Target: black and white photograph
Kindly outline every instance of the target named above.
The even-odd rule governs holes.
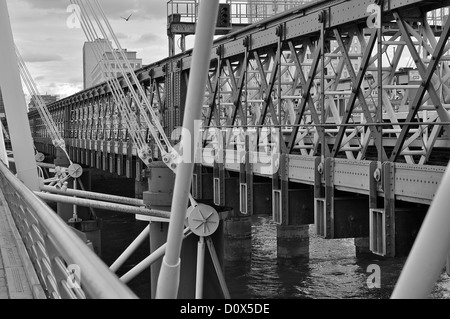
[[[63,299],[147,299],[143,311],[162,311],[168,318],[278,317],[310,306],[314,312],[331,311],[337,299],[348,308],[347,300],[450,299],[450,127],[450,0],[20,0],[0,0],[0,300],[18,302]]]

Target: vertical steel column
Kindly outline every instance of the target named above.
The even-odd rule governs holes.
[[[326,158],[324,164],[325,186],[325,206],[326,232],[326,238],[334,238],[334,158]]]
[[[380,25],[378,31],[378,47],[377,45],[378,64],[378,111],[375,116],[377,117],[375,122],[379,124],[376,129],[376,133],[378,136],[378,162],[383,162],[384,161],[382,149],[383,149],[383,144],[382,137],[383,127],[381,124],[383,122],[383,98],[382,100],[383,92],[383,61],[382,63],[383,57],[383,46],[382,42],[383,38],[382,17],[380,16],[378,17]],[[381,15],[382,10],[378,11]],[[381,6],[383,1],[382,0],[380,6]]]
[[[183,149],[190,149],[195,148],[193,134],[194,133],[195,121],[201,119],[202,103],[202,99],[206,85],[209,66],[209,63],[204,62],[210,60],[211,50],[215,29],[219,0],[213,1],[202,1],[200,5],[200,12],[197,27],[191,69],[191,80],[188,88],[185,114],[184,116],[183,133],[189,132],[191,136],[183,136],[182,141]],[[182,162],[177,168],[170,223],[168,233],[167,249],[162,264],[157,287],[157,293],[155,297],[165,299],[173,299],[177,297],[180,277],[180,257],[183,234],[185,224],[186,210],[194,165],[194,160],[191,159],[190,163],[186,163]],[[190,153],[194,155],[195,151]]]
[[[385,218],[386,250],[386,256],[393,257],[395,256],[395,202],[395,168],[394,163],[390,162],[385,162],[382,166],[383,181],[384,199],[384,208],[386,216]]]
[[[321,24],[320,35],[319,43],[318,44],[321,48],[321,57],[320,61],[321,65],[320,90],[320,115],[322,127],[326,122],[326,118],[325,97],[325,38],[326,32],[325,28],[326,18],[326,11],[321,11],[318,16],[318,19]],[[321,153],[323,161],[325,163],[326,150],[327,146],[325,130],[322,136],[321,147]]]
[[[34,191],[39,191],[39,184],[36,161],[35,160],[33,143],[26,108],[26,103],[22,87],[18,66],[12,30],[6,0],[0,0],[0,84],[2,91],[5,106],[5,110],[8,121],[9,131],[14,152],[15,163],[18,177],[28,188]]]

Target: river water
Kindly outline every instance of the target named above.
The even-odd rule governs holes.
[[[227,267],[225,273],[228,288],[233,299],[388,299],[391,295],[397,280],[407,258],[398,258],[356,257],[354,239],[323,239],[314,234],[313,225],[310,226],[310,255],[308,261],[292,263],[280,263],[277,259],[276,226],[268,216],[257,215],[252,217],[252,260],[250,265],[244,266],[240,264]],[[99,211],[98,215],[102,220],[102,259],[110,266],[119,255],[148,224],[137,220],[131,215]],[[150,270],[148,269],[127,284],[141,298],[150,299]],[[437,282],[430,298],[435,299],[450,299],[450,277],[443,271]],[[149,244],[146,240],[117,273],[120,276],[129,270],[146,257],[149,251]],[[381,288],[368,288],[367,280],[371,273],[367,272],[368,266],[374,264],[380,266],[381,282]],[[121,191],[122,196],[128,196]]]
[[[356,257],[353,239],[343,239],[325,240],[315,235],[311,224],[310,231],[310,257],[308,261],[292,263],[281,263],[277,262],[276,233],[276,226],[268,216],[254,216],[252,230],[252,259],[251,264],[246,266],[238,265],[229,266],[225,270],[227,285],[233,299],[374,299],[388,299],[391,295],[406,258],[392,258],[386,259],[378,258]],[[112,213],[108,213],[101,216],[103,220],[102,237],[102,258],[109,266],[127,246],[146,226],[145,222],[135,221],[134,216]],[[140,275],[129,283],[132,290],[141,298],[150,299],[149,268]],[[450,277],[443,271],[430,298],[439,299],[445,299],[450,298]],[[120,270],[117,274],[122,275],[147,256],[149,249],[149,243],[145,241]],[[367,280],[371,273],[367,272],[367,267],[372,264],[380,266],[381,276],[381,287],[369,289],[367,284]]]

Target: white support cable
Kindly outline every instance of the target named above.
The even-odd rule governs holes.
[[[119,84],[117,79],[108,79],[108,84],[111,90],[113,97],[115,103],[119,108],[120,113],[125,116],[125,123],[132,138],[139,150],[139,154],[144,163],[148,164],[149,156],[143,156],[145,153],[144,149],[147,149],[148,147],[143,137],[136,134],[137,128],[137,124],[134,117],[128,112],[123,111],[126,107],[126,103],[124,103],[124,97],[125,95]],[[88,40],[95,40],[95,29],[91,29],[88,23],[85,20],[83,15],[79,18],[81,18],[83,30]],[[99,48],[94,46],[97,51],[93,50],[96,56],[99,61],[102,59]],[[101,65],[103,73],[105,65]]]
[[[37,108],[42,117],[44,121],[44,124],[51,134],[52,138],[59,139],[63,139],[59,136],[59,132],[56,129],[56,125],[53,120],[49,113],[47,108],[43,100],[40,95],[38,90],[25,64],[19,52],[16,47],[17,55],[22,78],[29,92],[33,96],[35,96],[38,106]]]
[[[26,68],[20,55],[17,50],[19,66],[21,73],[22,79],[30,94],[30,95],[35,96],[38,105],[37,109],[41,116],[44,121],[44,124],[53,138],[55,139],[59,139],[58,133],[55,128],[56,125],[48,115],[46,112],[46,107],[39,95],[39,93],[35,87],[29,74]]]
[[[130,74],[137,87],[140,94],[143,99],[148,110],[153,118],[157,118],[145,93],[140,85],[136,75],[132,69],[129,61],[124,52],[105,14],[103,9],[100,4],[98,0],[94,0],[95,4],[96,4],[101,15],[114,41],[117,46],[122,57],[124,61],[127,65],[127,67],[130,71]],[[159,121],[155,121],[155,124],[158,130],[165,142],[168,149],[172,149],[171,144],[164,132],[163,128]],[[88,5],[92,8],[92,7],[88,1]],[[125,78],[126,72],[125,71],[124,78]]]
[[[18,60],[18,64],[22,80],[31,96],[34,96],[37,105],[36,108],[42,119],[45,126],[51,137],[52,141],[55,147],[59,147],[65,154],[71,164],[73,164],[67,152],[65,142],[60,133],[57,129],[57,126],[52,117],[47,107],[45,102],[42,98],[38,89],[19,51],[16,46],[16,53]]]
[[[160,129],[159,133],[166,143],[167,151],[163,146],[159,139],[158,134],[153,126],[152,122],[146,115],[146,110],[139,101],[139,98],[129,78],[129,74],[123,69],[122,63],[118,63],[119,69],[123,76],[123,78],[127,84],[130,92],[132,95],[144,118],[155,141],[163,154],[166,154],[172,150],[170,145],[159,122],[155,120],[155,124],[159,130]],[[131,67],[126,57],[121,51],[120,44],[119,46],[119,50],[114,50],[109,41],[108,35],[107,34],[96,14],[89,2],[87,2],[89,8],[91,12],[93,17],[97,24],[111,51],[112,55],[117,62],[120,59],[117,56],[116,51],[119,51],[123,56],[124,61],[128,62],[128,66],[131,70]],[[80,7],[88,19],[90,19],[88,14],[86,8],[80,0],[74,0]],[[149,103],[148,104],[148,110],[152,116],[156,116]],[[137,86],[141,91],[141,96],[147,100],[144,92],[142,92],[142,88],[138,85]],[[139,83],[134,72],[130,72],[131,75],[134,75],[134,79],[135,83]],[[106,23],[109,27],[110,31],[111,29],[105,17]]]
[[[127,118],[130,114],[134,114],[131,109],[129,104],[128,103],[124,103],[122,104],[118,103],[119,106],[122,106],[121,113],[123,115]],[[83,14],[80,18],[84,20],[84,17],[87,17],[88,19],[85,19],[91,23],[91,29],[92,27],[91,33],[95,34],[94,39],[99,38],[92,23],[89,19],[89,17],[89,16],[84,7],[80,6],[81,9]],[[121,88],[120,84],[115,84],[120,88],[121,92],[121,94],[125,99],[126,95]],[[140,131],[135,121],[131,121],[134,122],[136,128],[133,130],[137,131]],[[118,56],[115,56],[113,48],[110,46],[111,51],[112,50],[113,54],[115,57],[117,62],[118,62],[117,57]],[[147,146],[145,151],[144,152],[149,150],[148,146]],[[156,140],[157,144],[160,141]],[[144,144],[145,143],[145,139],[143,139]],[[118,83],[117,79],[114,80]],[[122,65],[118,63],[118,66]],[[152,127],[150,127],[151,131]],[[122,100],[122,98],[119,99]],[[148,120],[147,123],[148,125]]]
[[[128,128],[131,134],[135,134],[136,128],[138,127],[136,122],[130,112],[121,112],[125,109],[129,109],[127,103],[124,103],[125,95],[117,79],[108,77],[107,80],[109,86],[112,92],[115,102],[119,107],[122,115],[126,115],[127,122],[125,123],[129,125]],[[80,18],[82,24],[83,30],[88,40],[94,43],[93,47],[95,47],[97,51],[93,52],[96,54],[96,58],[100,61],[102,60],[102,56],[101,51],[98,46],[95,45],[95,39],[99,38],[91,21],[85,19],[83,14]],[[141,145],[146,144],[144,138],[141,138],[140,142],[136,143]],[[101,64],[102,70],[104,72],[105,65]],[[111,68],[107,69],[109,75],[111,72]]]
[[[133,141],[138,146],[138,155],[147,166],[151,160],[148,155],[149,151],[149,147],[145,139],[140,130],[133,112],[131,110],[126,100],[126,95],[118,82],[117,78],[107,76],[107,83],[112,93],[114,101],[119,108],[120,113],[125,117],[125,123]],[[94,27],[93,27],[91,22],[85,19],[85,14],[80,17],[83,30],[88,40],[94,42],[93,49],[94,53],[98,61],[103,60],[100,52],[99,45],[95,46],[95,39],[98,38]],[[109,63],[107,69],[105,64],[100,63],[103,73],[111,74],[112,70]]]

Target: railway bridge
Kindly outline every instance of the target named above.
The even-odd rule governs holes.
[[[449,159],[450,97],[449,36],[448,1],[398,0],[333,0],[316,1],[292,8],[274,16],[229,30],[214,42],[210,55],[208,78],[202,99],[202,120],[197,123],[192,139],[198,146],[198,152],[192,155],[182,148],[180,138],[192,70],[193,50],[187,50],[146,66],[128,75],[117,78],[130,109],[136,115],[138,128],[131,129],[125,125],[126,118],[109,85],[105,82],[53,103],[48,108],[66,143],[69,157],[86,169],[91,168],[134,179],[136,196],[158,209],[169,206],[173,189],[173,174],[160,147],[163,136],[152,135],[152,126],[145,122],[146,113],[153,112],[171,143],[185,159],[195,161],[191,192],[194,200],[227,209],[224,232],[231,238],[229,260],[249,260],[251,251],[251,215],[269,213],[277,224],[278,257],[282,259],[303,258],[309,255],[308,226],[314,223],[317,234],[327,239],[354,238],[357,252],[392,257],[407,255],[443,177]],[[28,115],[35,148],[58,166],[67,164],[65,157],[54,144],[38,112],[32,110]],[[168,31],[187,30],[190,26],[172,16],[168,21]],[[146,154],[132,139],[137,134],[145,136]],[[151,110],[142,110],[138,105],[144,98],[151,102]],[[149,218],[150,224],[161,228],[162,221]]]

